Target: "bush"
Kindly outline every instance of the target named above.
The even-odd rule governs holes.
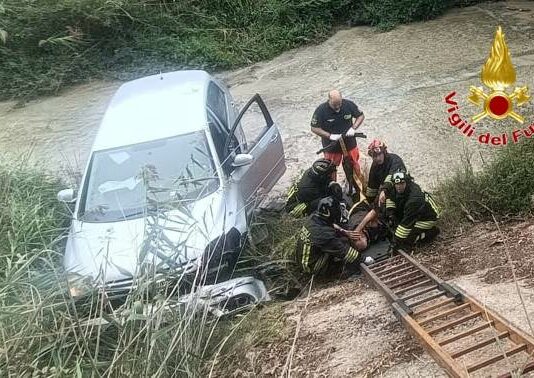
[[[61,185],[58,180],[39,170],[21,163],[20,165],[0,165],[0,305],[0,329],[2,329],[0,371],[0,376],[85,376],[90,371],[99,375],[154,376],[198,375],[205,352],[211,344],[211,335],[214,324],[207,321],[205,314],[195,315],[198,303],[194,300],[184,312],[165,311],[171,300],[162,295],[153,299],[151,311],[139,311],[140,305],[147,295],[146,285],[139,285],[117,314],[108,312],[109,300],[103,292],[89,290],[86,301],[75,303],[68,294],[66,275],[61,267],[61,239],[69,218],[65,206],[56,200],[56,194]],[[151,283],[145,276],[138,281]]]
[[[38,168],[29,167],[24,164],[18,165],[2,163],[0,167],[0,255],[13,263],[12,259],[23,258],[34,253],[36,249],[42,249],[53,244],[64,231],[68,221],[68,215],[64,206],[57,201],[56,196],[58,191],[61,187],[60,181],[54,177],[38,170]]]
[[[457,171],[453,176],[440,184],[436,193],[439,201],[444,207],[443,217],[446,222],[454,224],[467,218],[480,220],[489,219],[492,215],[500,217],[511,215],[522,215],[531,214],[533,210],[534,192],[534,177],[532,170],[531,162],[534,158],[534,140],[523,140],[519,143],[510,145],[499,151],[492,162],[485,166],[481,172],[475,173],[468,158],[464,159],[462,168]]]
[[[67,276],[61,267],[62,238],[69,219],[65,206],[56,200],[56,193],[61,187],[61,182],[44,172],[21,163],[20,165],[0,165],[0,304],[0,327],[2,334],[0,345],[4,357],[0,361],[0,376],[86,376],[91,372],[106,376],[200,376],[213,358],[226,364],[230,361],[225,355],[239,353],[250,344],[281,331],[268,322],[258,327],[259,313],[252,311],[243,322],[238,318],[227,321],[208,316],[208,309],[202,299],[195,295],[183,305],[178,304],[182,293],[172,282],[162,291],[152,272],[141,273],[134,283],[134,288],[124,303],[114,304],[103,291],[86,286],[87,294],[83,301],[74,301],[68,294]],[[278,293],[287,292],[287,284],[291,279],[291,253],[294,249],[294,234],[301,221],[264,215],[258,222],[268,226],[269,236],[256,247],[250,246],[239,265],[241,273],[257,272],[270,280]],[[153,221],[145,221],[145,241],[143,248],[153,248],[161,240],[161,225]],[[272,315],[279,320],[277,309]]]
[[[160,71],[194,68],[214,70],[232,68],[270,58],[288,49],[304,44],[319,41],[328,36],[334,26],[352,20],[360,23],[376,25],[382,28],[389,28],[399,23],[432,18],[454,5],[467,5],[477,0],[399,0],[313,0],[299,1],[277,0],[89,0],[4,0],[0,5],[0,99],[27,98],[43,94],[55,93],[66,86],[96,78],[130,79]]]

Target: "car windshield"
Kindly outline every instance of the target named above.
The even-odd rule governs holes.
[[[92,156],[80,207],[80,218],[88,222],[106,222],[143,216],[150,200],[155,201],[159,204],[191,202],[206,196],[218,188],[219,183],[205,134],[201,131],[176,137],[96,152]]]

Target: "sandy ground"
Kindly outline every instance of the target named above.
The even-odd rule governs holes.
[[[460,164],[462,153],[466,148],[477,168],[483,159],[490,159],[496,148],[482,146],[448,125],[444,97],[455,89],[462,114],[467,118],[479,111],[466,101],[469,85],[480,85],[479,76],[497,25],[503,26],[517,73],[518,85],[530,85],[534,72],[534,5],[527,1],[512,1],[453,10],[436,20],[401,26],[390,32],[379,33],[369,27],[359,27],[340,31],[324,43],[290,51],[270,61],[218,75],[230,85],[238,103],[242,104],[255,93],[261,93],[283,135],[288,171],[273,192],[275,196],[284,192],[293,176],[313,161],[321,142],[309,132],[309,122],[314,108],[325,99],[328,90],[335,87],[359,105],[366,117],[361,129],[370,138],[362,143],[362,151],[372,138],[384,138],[392,151],[400,154],[419,183],[428,188]],[[444,376],[432,359],[417,346],[401,327],[380,295],[360,282],[345,282],[312,293],[297,340],[292,371],[295,376],[361,376],[416,377]],[[120,83],[96,82],[66,91],[59,96],[36,100],[19,109],[11,102],[0,103],[0,146],[7,159],[31,151],[33,160],[59,171],[69,167],[79,170],[84,165],[100,120],[108,102]],[[524,328],[529,329],[522,308],[517,305],[516,285],[498,278],[488,283],[484,276],[492,269],[491,261],[479,271],[454,274],[454,266],[441,271],[469,292],[491,305]],[[448,259],[469,265],[471,261],[484,260],[488,245],[464,246],[472,254],[458,255],[458,245],[451,244],[449,250],[436,251],[442,260],[426,260],[432,267]],[[288,308],[288,320],[295,325],[304,304],[297,302]],[[534,311],[533,290],[524,287],[528,313]],[[277,375],[282,372],[266,360],[264,368],[270,367],[260,375]],[[533,120],[534,108],[532,104],[520,108],[520,113]],[[495,130],[495,123],[483,122],[478,130]],[[237,375],[249,375],[245,364]],[[525,243],[533,244],[531,235]],[[270,345],[270,351],[280,346]]]
[[[441,377],[447,376],[435,362],[398,322],[384,297],[364,280],[346,281],[316,284],[309,297],[304,293],[300,299],[286,304],[284,314],[289,331],[274,342],[257,345],[248,351],[245,359],[235,358],[235,370],[232,375],[227,371],[219,372],[218,376],[250,377],[257,376],[277,377],[284,376],[311,377]],[[533,335],[534,309],[534,272],[531,268],[534,263],[534,219],[507,221],[503,224],[482,223],[474,225],[465,233],[452,238],[446,237],[439,243],[422,251],[414,256],[436,274],[461,288],[488,307],[496,311],[517,327]],[[476,377],[494,376],[505,371],[507,362],[503,361],[494,372],[495,365],[479,372]],[[460,363],[470,365],[488,356],[480,356],[472,353],[460,359]],[[472,338],[467,343],[447,346],[446,350],[456,350],[475,343]],[[491,335],[491,331],[479,332],[475,341]],[[516,285],[511,268],[512,264],[518,281]],[[470,321],[465,327],[475,326],[476,321]],[[524,355],[514,360],[523,362]],[[295,339],[295,349],[290,351]],[[498,348],[492,353],[499,354]]]

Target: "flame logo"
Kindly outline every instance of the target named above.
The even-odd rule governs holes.
[[[481,74],[481,81],[492,91],[487,95],[482,87],[471,86],[468,100],[476,106],[482,106],[484,110],[472,117],[472,121],[475,123],[488,116],[494,119],[500,120],[509,116],[518,122],[523,123],[525,118],[514,111],[513,105],[521,106],[529,101],[530,97],[527,86],[515,88],[511,94],[507,93],[505,89],[513,85],[516,80],[516,73],[511,61],[511,56],[505,41],[501,26],[500,25],[497,29],[490,53],[489,57],[483,67]]]
[[[516,73],[511,61],[511,56],[505,41],[501,26],[499,26],[496,32],[491,50],[490,55],[482,69],[481,76],[481,81],[488,87],[496,91],[501,91],[515,83],[516,79]]]

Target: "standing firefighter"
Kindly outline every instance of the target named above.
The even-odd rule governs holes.
[[[331,160],[324,159],[319,159],[312,164],[312,167],[306,170],[298,181],[290,187],[288,194],[288,198],[284,209],[292,215],[297,217],[311,214],[317,207],[319,200],[330,195],[329,185],[332,181],[331,175],[335,171],[336,167]]]
[[[359,152],[355,137],[356,131],[363,121],[364,116],[355,103],[347,99],[343,99],[340,92],[336,90],[331,90],[328,95],[328,101],[318,106],[313,115],[311,123],[311,131],[322,138],[322,143],[323,147],[327,147],[333,142],[342,140],[346,149],[347,155],[355,174],[359,177],[361,176],[359,161]],[[343,153],[340,142],[337,145],[324,152],[324,157],[333,161],[337,168],[341,163],[343,158]],[[335,170],[332,175],[333,180],[337,179]]]
[[[439,216],[439,209],[435,202],[429,194],[421,190],[420,186],[415,183],[406,171],[402,170],[392,174],[393,189],[386,192],[386,215],[389,226],[394,230],[393,241],[394,248],[412,249],[416,242],[428,242],[434,239],[439,233],[439,229],[436,224]]]
[[[366,192],[366,197],[371,204],[384,188],[388,186],[392,189],[392,183],[391,179],[394,172],[401,170],[406,170],[403,160],[398,155],[388,152],[386,144],[376,139],[368,146],[368,155],[372,157],[373,161],[369,173],[369,177]]]
[[[338,262],[346,265],[348,271],[358,272],[358,264],[360,260],[360,254],[351,244],[351,238],[355,238],[354,232],[344,230],[338,226],[341,216],[341,209],[339,201],[335,198],[330,196],[320,200],[317,209],[308,219],[298,235],[296,250],[296,258],[305,273],[314,274],[318,274],[325,271],[328,265],[332,263]]]

